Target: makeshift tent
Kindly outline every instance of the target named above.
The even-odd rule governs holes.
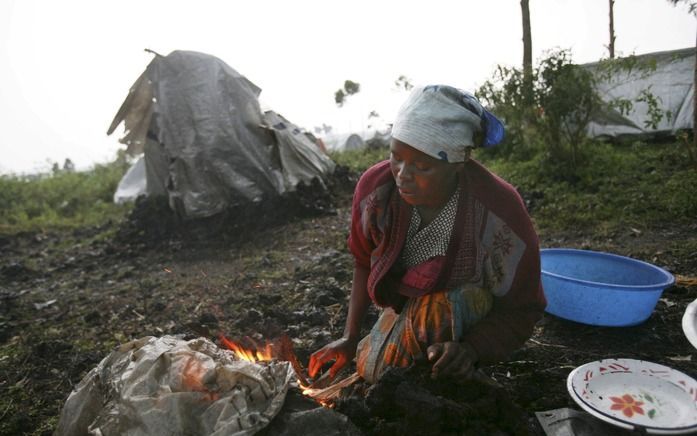
[[[604,101],[609,102],[618,98],[634,102],[632,110],[627,114],[622,114],[616,110],[608,110],[596,117],[588,126],[588,135],[592,137],[617,137],[627,135],[643,135],[674,134],[679,131],[693,128],[695,47],[677,50],[638,55],[631,58],[633,67],[629,69],[615,69],[608,75],[602,68],[602,63],[597,62],[582,65],[595,73],[599,81],[597,89]],[[668,113],[655,128],[645,125],[648,118],[648,107],[646,103],[635,101],[647,89],[657,100],[660,108]]]
[[[361,132],[349,133],[344,133],[330,134],[323,137],[325,143],[328,150],[335,151],[346,151],[362,149],[368,147],[372,147],[376,148],[389,146],[390,134],[390,128],[385,130],[369,129]]]
[[[353,150],[365,148],[366,144],[362,137],[357,134],[350,134],[346,140],[344,145],[343,150]]]
[[[261,89],[221,60],[206,54],[187,51],[175,51],[167,56],[156,55],[132,87],[107,132],[111,135],[122,121],[127,132],[120,140],[131,154],[144,153],[146,195],[166,195],[170,205],[183,218],[208,217],[246,202],[256,203],[294,191],[300,183],[309,184],[316,178],[323,187],[327,176],[333,172],[335,164],[292,123],[272,111],[262,113],[258,99]]]

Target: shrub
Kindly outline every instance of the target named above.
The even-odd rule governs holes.
[[[604,103],[597,91],[599,82],[608,80],[620,72],[638,71],[645,74],[655,69],[655,63],[641,62],[634,56],[612,60],[604,60],[590,67],[579,66],[572,63],[570,51],[566,50],[548,51],[533,71],[533,83],[532,98],[526,97],[523,85],[523,71],[517,68],[498,66],[493,78],[482,85],[475,94],[485,103],[490,106],[504,119],[507,129],[507,136],[499,148],[488,152],[490,156],[504,156],[520,160],[529,159],[541,153],[543,167],[546,174],[575,184],[582,178],[584,169],[593,158],[588,152],[592,142],[586,135],[588,123],[598,114],[609,111],[618,111],[624,115],[633,109],[633,104],[641,102],[649,108],[647,127],[656,126],[663,116],[671,116],[659,109],[658,102],[649,89],[644,89],[636,100],[616,99]]]

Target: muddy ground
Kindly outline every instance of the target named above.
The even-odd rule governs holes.
[[[51,434],[63,403],[77,382],[119,343],[147,335],[180,334],[190,338],[205,332],[223,332],[230,337],[270,338],[284,331],[291,337],[300,360],[306,363],[310,353],[341,334],[345,319],[353,263],[346,247],[352,177],[347,177],[345,186],[335,190],[333,200],[319,202],[320,213],[310,214],[305,210],[292,214],[280,207],[263,210],[263,217],[248,213],[247,225],[231,229],[216,221],[171,234],[173,222],[146,213],[125,223],[113,223],[66,232],[50,231],[0,237],[0,434]],[[354,399],[339,406],[365,434],[400,434],[409,427],[416,434],[544,434],[533,413],[565,407],[579,408],[566,391],[566,378],[570,371],[581,364],[604,358],[622,357],[651,360],[697,377],[697,353],[683,335],[680,321],[688,303],[697,298],[697,286],[682,284],[666,289],[652,316],[640,326],[625,328],[602,328],[573,323],[546,314],[536,328],[533,338],[507,362],[483,369],[499,385],[495,390],[441,388],[415,376],[410,392],[422,392],[427,403],[404,404],[406,396],[395,398],[390,389],[406,389],[396,380],[368,403]],[[558,235],[539,228],[542,247],[586,248],[617,253],[649,261],[687,278],[697,276],[697,225],[667,224],[661,228],[629,229],[599,236],[574,230]],[[424,404],[440,409],[437,414],[412,415],[405,429],[405,413]],[[377,318],[377,311],[371,310],[366,327]],[[458,429],[460,417],[471,424]],[[438,425],[428,420],[435,416],[443,417]],[[454,416],[456,423],[441,424]]]

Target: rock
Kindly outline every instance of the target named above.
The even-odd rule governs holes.
[[[259,310],[252,308],[250,309],[249,309],[245,318],[247,322],[251,323],[255,323],[259,321],[263,318],[263,314]]]
[[[297,435],[310,436],[358,436],[363,434],[345,415],[331,409],[323,407],[301,394],[297,390],[291,389],[288,393],[282,409],[266,429],[261,432],[261,436],[293,436]]]
[[[336,303],[341,301],[334,296],[331,292],[325,291],[319,291],[315,296],[313,303],[318,306],[328,306]]]

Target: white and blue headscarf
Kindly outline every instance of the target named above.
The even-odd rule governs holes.
[[[485,109],[473,95],[453,87],[445,85],[430,85],[415,88],[399,110],[392,129],[392,137],[437,159],[452,163],[465,161],[467,154],[466,149],[478,146],[490,147],[499,143],[504,137],[504,126],[495,116]],[[474,137],[476,132],[483,132],[483,142],[475,144]]]

